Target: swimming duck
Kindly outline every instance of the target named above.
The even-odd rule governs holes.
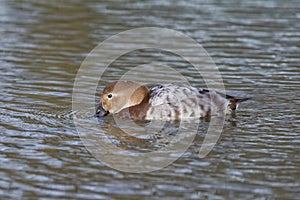
[[[150,88],[132,81],[123,81],[118,81],[108,84],[102,93],[100,102],[95,115],[97,117],[102,117],[112,113],[122,118],[126,118],[146,120],[170,120],[196,118],[207,117],[207,116],[225,114],[231,111],[235,111],[237,108],[239,103],[247,100],[250,98],[237,98],[214,91],[205,89],[201,89],[187,85],[164,84],[160,84]]]

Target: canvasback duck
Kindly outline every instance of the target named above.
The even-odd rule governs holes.
[[[198,118],[220,114],[224,114],[237,109],[239,103],[247,100],[250,98],[242,98],[240,99],[214,91],[196,88],[188,85],[162,84],[157,85],[149,89],[148,87],[131,81],[116,81],[106,86],[101,96],[100,102],[96,112],[95,116],[100,117],[110,114],[115,114],[122,118],[128,118],[146,120],[151,120],[155,119],[160,120],[170,120],[194,118]]]

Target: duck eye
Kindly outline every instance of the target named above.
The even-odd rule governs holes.
[[[110,99],[112,98],[112,94],[108,94],[110,95],[106,96]]]

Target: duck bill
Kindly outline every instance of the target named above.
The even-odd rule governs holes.
[[[100,102],[96,110],[96,112],[94,116],[97,117],[103,117],[109,114],[109,111],[105,110],[102,105],[102,102]]]

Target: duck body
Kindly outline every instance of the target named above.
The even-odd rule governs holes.
[[[131,81],[117,81],[108,85],[104,90],[101,96],[101,100],[96,111],[96,116],[101,117],[110,114],[115,114],[119,117],[146,120],[168,120],[185,119],[206,117],[212,115],[221,115],[236,110],[238,103],[250,99],[248,98],[238,99],[232,96],[205,89],[201,89],[188,85],[162,84],[157,85],[149,89],[148,87]]]

